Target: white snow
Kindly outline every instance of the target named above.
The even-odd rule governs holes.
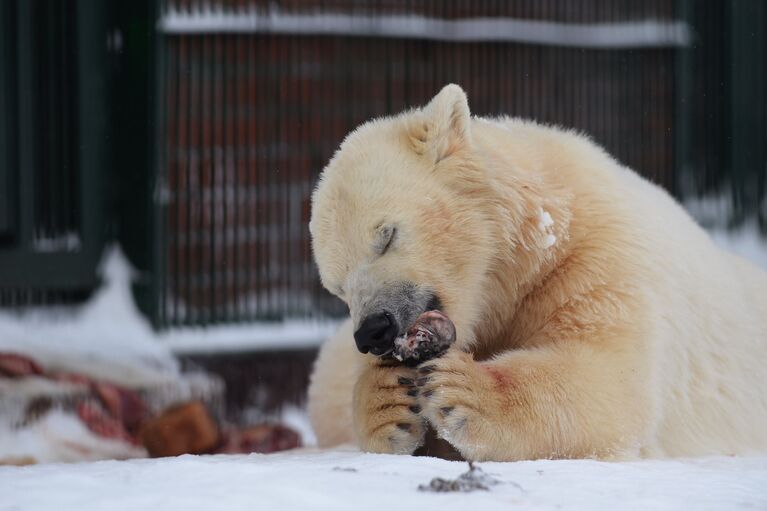
[[[81,306],[37,307],[18,313],[0,309],[0,352],[12,352],[29,356],[42,365],[44,369],[81,373],[92,377],[130,386],[165,383],[175,380],[179,373],[178,364],[167,347],[157,342],[150,325],[140,314],[133,302],[130,287],[132,269],[117,247],[106,251],[100,270],[104,283],[87,303]]]
[[[288,12],[271,6],[268,10],[248,9],[233,10],[213,9],[193,9],[184,11],[171,8],[164,11],[158,23],[159,30],[168,34],[233,33],[262,33],[304,35],[330,35],[416,39],[463,42],[500,41],[588,48],[637,48],[644,47],[689,46],[692,32],[685,22],[650,19],[621,22],[599,23],[571,23],[503,17],[477,17],[457,19],[447,19],[401,14],[349,13],[321,11]]]
[[[767,238],[759,234],[758,226],[754,223],[748,223],[741,227],[731,230],[719,228],[709,229],[709,233],[716,244],[722,248],[728,251],[738,255],[756,264],[767,271]]]
[[[435,477],[454,478],[467,470],[467,463],[420,457],[365,454],[348,449],[330,451],[301,450],[270,455],[183,456],[176,458],[92,462],[62,466],[55,464],[24,467],[0,467],[0,508],[30,511],[58,509],[134,511],[148,509],[195,511],[200,510],[387,510],[512,510],[582,509],[595,510],[635,509],[640,510],[690,509],[698,510],[767,509],[767,458],[716,457],[703,459],[602,462],[587,460],[545,460],[509,463],[479,463],[481,469],[501,482],[489,490],[470,493],[434,493],[417,491],[417,487]]]
[[[539,215],[538,226],[539,230],[546,232],[546,230],[554,225],[554,222],[549,212],[548,212],[542,208],[539,208]]]
[[[683,206],[710,235],[715,243],[723,249],[738,255],[758,265],[767,270],[767,236],[760,234],[759,228],[755,220],[748,220],[744,224],[734,228],[728,225],[729,221],[734,217],[735,211],[731,191],[726,189],[717,194],[686,199]],[[764,200],[762,207],[767,207],[767,200]]]
[[[52,410],[26,428],[16,429],[0,421],[0,459],[21,461],[26,460],[42,463],[51,462],[68,462],[105,459],[121,459],[145,457],[147,453],[143,448],[133,446],[125,442],[103,438],[92,433],[76,415],[59,410]],[[0,498],[0,510],[3,502]]]
[[[74,232],[68,232],[54,236],[42,236],[36,237],[33,241],[35,251],[40,252],[71,251],[76,251],[80,249],[82,243],[78,233]]]
[[[311,425],[307,411],[304,409],[294,405],[289,405],[282,408],[280,416],[280,424],[284,425],[291,428],[295,431],[299,433],[301,437],[302,445],[306,447],[313,447],[317,445],[317,439]]]
[[[553,246],[556,242],[556,236],[552,234],[547,234],[543,239],[541,243],[541,248],[546,249],[547,249]]]
[[[551,232],[554,224],[554,221],[549,212],[540,207],[538,209],[538,221],[537,226],[538,228],[544,236],[539,243],[540,248],[547,249],[553,246],[557,242],[557,237]]]
[[[219,353],[252,350],[294,349],[313,348],[318,346],[338,329],[339,322],[331,320],[286,320],[278,323],[256,323],[199,328],[192,327],[176,328],[157,334],[157,340],[177,354],[209,352]]]

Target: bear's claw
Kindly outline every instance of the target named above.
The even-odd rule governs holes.
[[[399,365],[394,367],[383,364],[371,364],[360,376],[354,390],[354,427],[362,449],[371,452],[402,454],[410,454],[422,444],[425,431],[425,422],[420,414],[421,408],[417,400],[418,392],[414,385],[415,369]]]
[[[422,416],[426,418],[441,438],[449,442],[465,457],[471,454],[469,446],[480,441],[479,429],[484,416],[476,407],[476,403],[482,402],[480,389],[485,388],[483,384],[484,372],[479,364],[473,360],[471,355],[458,351],[451,351],[439,359],[431,362],[418,370],[419,375],[422,368],[427,368],[428,377],[422,376],[415,380],[416,385],[420,385],[418,399],[422,409]]]

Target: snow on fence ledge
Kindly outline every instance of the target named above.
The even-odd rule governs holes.
[[[234,12],[222,10],[193,10],[187,12],[169,8],[160,17],[157,29],[166,34],[240,33],[256,33],[302,35],[326,35],[430,40],[456,42],[514,42],[543,45],[609,49],[653,47],[684,47],[690,44],[692,37],[688,24],[682,21],[648,20],[604,23],[568,23],[500,17],[477,17],[451,20],[415,15],[368,15],[322,12],[318,11],[303,13],[285,12],[275,9]]]

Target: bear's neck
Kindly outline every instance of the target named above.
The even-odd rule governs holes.
[[[571,193],[547,179],[546,172],[537,167],[535,160],[519,163],[510,161],[506,155],[515,152],[501,154],[493,147],[486,147],[482,152],[486,158],[482,163],[490,176],[494,199],[486,203],[489,219],[495,230],[495,238],[500,245],[495,258],[490,263],[485,286],[487,299],[496,303],[493,307],[489,302],[482,307],[487,314],[478,321],[475,330],[475,353],[478,358],[488,358],[499,352],[524,342],[512,337],[535,326],[523,323],[537,320],[528,315],[521,317],[520,308],[532,294],[542,291],[549,277],[560,268],[567,258],[572,242],[569,230],[571,222]],[[508,305],[498,311],[497,300]]]

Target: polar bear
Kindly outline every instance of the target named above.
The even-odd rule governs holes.
[[[767,450],[767,273],[716,247],[708,236],[668,194],[617,162],[583,135],[514,118],[472,118],[464,91],[453,83],[443,88],[425,107],[365,123],[349,134],[324,170],[312,197],[311,227],[313,251],[323,286],[349,304],[350,318],[320,350],[309,388],[309,414],[321,447],[352,441],[368,452],[411,454],[423,443],[428,426],[469,460],[505,460],[590,457],[607,459],[753,453]],[[421,312],[438,308],[454,321],[458,338],[444,356],[415,367],[392,363],[389,356],[394,338],[402,334]]]

